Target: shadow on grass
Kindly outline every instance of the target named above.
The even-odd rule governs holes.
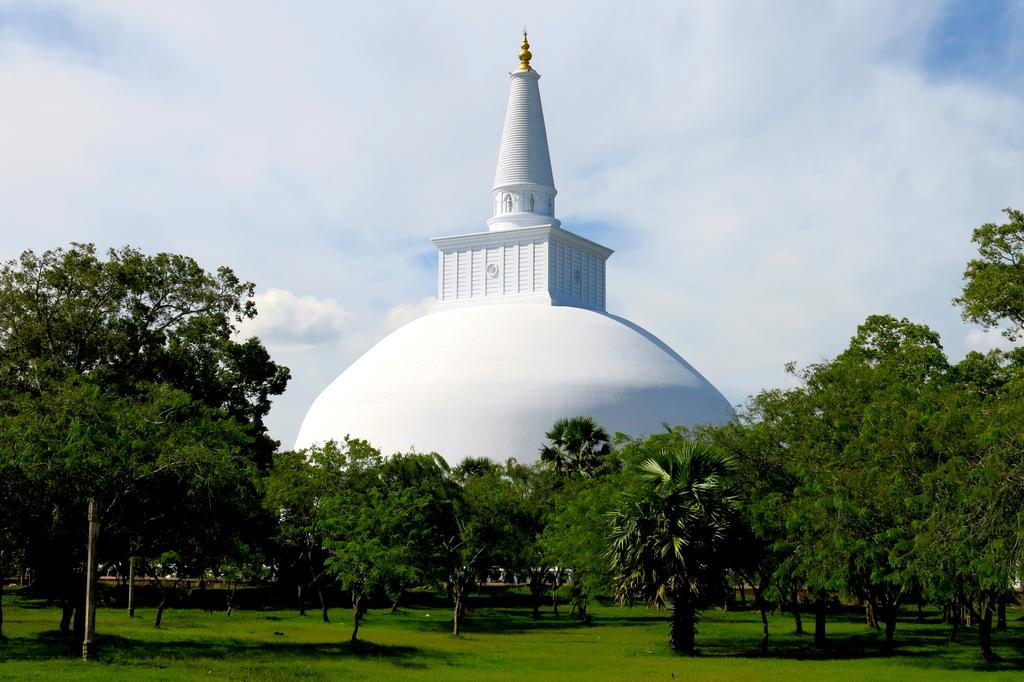
[[[257,642],[236,639],[151,641],[112,635],[98,635],[96,641],[99,661],[106,663],[132,663],[164,667],[169,661],[201,658],[219,660],[247,657],[252,659],[271,658],[279,660],[291,657],[306,659],[326,659],[361,658],[387,662],[402,668],[426,668],[432,665],[449,663],[452,656],[411,646],[384,645],[362,640],[356,642],[294,643],[285,641]],[[47,631],[32,637],[15,637],[0,643],[0,660],[51,660],[57,658],[77,658],[80,653],[80,644],[74,638],[55,631]]]
[[[588,622],[583,622],[574,615],[570,617],[567,613],[557,616],[545,611],[540,618],[533,618],[522,610],[486,608],[479,611],[471,610],[465,617],[462,630],[466,634],[481,633],[514,634],[560,630],[588,629],[612,626],[633,626],[657,624],[660,618],[650,616],[610,615],[604,614]],[[412,615],[415,620],[404,621],[420,632],[450,632],[452,628],[451,612],[444,611],[429,619],[421,616]]]
[[[750,646],[741,648],[734,637],[698,636],[698,655],[707,658],[756,658],[802,660],[895,659],[920,667],[934,669],[991,672],[1013,670],[1024,670],[1024,640],[1013,633],[994,633],[993,648],[1002,659],[989,663],[982,661],[979,650],[976,631],[964,630],[955,644],[948,641],[949,628],[940,624],[928,625],[920,623],[907,623],[903,631],[897,630],[893,641],[887,645],[882,634],[874,632],[829,635],[825,648],[814,648],[812,635],[779,634],[770,633],[768,652],[759,651],[759,641],[750,641]]]

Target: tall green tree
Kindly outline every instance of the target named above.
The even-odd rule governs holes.
[[[376,485],[382,463],[381,453],[364,441],[346,438],[343,444],[329,442],[323,449],[331,454],[332,477],[336,484],[319,502],[323,509],[323,515],[319,520],[319,530],[322,534],[324,547],[328,552],[325,564],[326,572],[349,594],[353,617],[352,642],[356,641],[359,627],[367,608],[367,601],[379,587],[391,556],[378,531],[379,516],[374,512],[381,494]]]
[[[642,492],[625,497],[611,515],[611,549],[609,554],[613,573],[613,594],[621,604],[640,598],[651,604],[672,609],[669,645],[673,650],[692,654],[695,650],[695,636],[698,611],[722,585],[728,567],[721,561],[736,525],[738,503],[731,479],[735,469],[732,459],[699,442],[679,439],[673,446],[653,452],[639,466],[639,476],[648,484]]]
[[[333,511],[328,502],[348,486],[347,478],[350,450],[364,458],[380,457],[367,443],[348,438],[341,443],[332,441],[304,450],[275,453],[272,468],[265,480],[264,506],[276,520],[273,533],[273,549],[280,579],[289,579],[297,588],[297,604],[300,615],[305,615],[305,592],[308,587],[316,593],[323,622],[330,622],[327,591],[331,581],[325,569],[329,551],[325,546],[325,524]]]
[[[930,512],[917,526],[915,557],[926,595],[936,601],[946,603],[953,621],[953,639],[964,624],[963,611],[978,625],[978,641],[982,657],[989,661],[997,659],[992,647],[993,618],[1024,566],[1024,533],[1021,529],[1024,504],[1024,372],[1004,354],[996,350],[986,355],[971,353],[953,368],[953,380],[948,383],[944,405],[934,415],[934,439],[943,445],[946,455],[936,468],[924,474],[920,502]]]
[[[733,422],[720,426],[698,427],[696,437],[706,440],[735,460],[735,486],[743,492],[743,504],[741,508],[741,531],[744,535],[738,544],[740,551],[732,562],[738,580],[750,585],[762,623],[761,651],[768,650],[769,624],[768,613],[778,604],[787,604],[793,612],[798,628],[802,629],[799,611],[799,599],[794,595],[798,590],[790,570],[793,558],[792,543],[788,542],[785,511],[797,483],[788,446],[792,440],[785,435],[791,408],[787,391],[769,390],[754,396]]]
[[[265,471],[275,446],[263,423],[272,396],[283,392],[289,372],[273,362],[258,340],[236,341],[239,322],[255,315],[251,284],[241,282],[227,267],[210,274],[190,258],[169,254],[146,255],[129,247],[99,255],[91,244],[77,244],[39,254],[29,251],[0,267],[0,414],[8,429],[20,433],[20,445],[0,450],[8,465],[21,468],[33,460],[54,460],[49,465],[67,475],[47,480],[23,514],[48,522],[46,530],[35,534],[23,549],[36,579],[63,592],[67,604],[81,604],[87,500],[99,501],[98,522],[106,531],[98,546],[98,561],[125,560],[143,540],[128,533],[146,534],[148,544],[158,531],[140,526],[139,506],[169,510],[175,499],[187,499],[173,485],[189,486],[187,479],[154,481],[152,475],[139,478],[132,462],[160,459],[163,446],[147,457],[132,447],[133,430],[112,431],[110,425],[126,420],[148,434],[162,427],[175,433],[167,442],[190,433],[190,453],[222,451],[226,430],[242,431],[243,441],[231,437],[235,473],[245,479],[251,466]],[[82,474],[101,461],[105,479],[137,481],[127,490],[102,500],[95,496],[97,481]],[[259,509],[252,482],[225,488],[250,503],[237,505],[238,509]],[[64,442],[49,438],[55,424],[72,424],[75,437]],[[195,424],[211,425],[211,432],[201,434]],[[163,514],[155,525],[168,530]],[[153,424],[135,418],[148,413]],[[165,415],[192,415],[164,421]],[[48,443],[49,451],[39,450],[38,443]],[[178,469],[165,466],[160,473]]]
[[[452,477],[461,487],[461,494],[455,512],[452,533],[442,540],[446,578],[444,582],[453,600],[453,634],[457,636],[461,633],[472,590],[482,582],[491,571],[502,568],[510,570],[520,566],[521,557],[529,556],[535,536],[528,513],[524,513],[523,496],[510,476],[508,468],[484,459],[468,458],[452,470]]]
[[[929,436],[929,417],[936,411],[949,367],[937,334],[925,326],[887,316],[871,316],[859,327],[848,348],[833,360],[812,365],[798,374],[803,384],[794,397],[797,417],[789,434],[791,455],[796,463],[798,482],[787,510],[787,530],[795,546],[794,567],[816,600],[816,643],[823,644],[824,602],[831,590],[864,601],[870,622],[884,621],[886,642],[892,642],[899,607],[918,584],[911,563],[916,523],[929,512],[913,502],[919,494],[922,474],[933,469],[942,456]]]

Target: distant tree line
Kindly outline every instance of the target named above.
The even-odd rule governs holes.
[[[670,610],[670,646],[683,653],[694,652],[700,612],[749,591],[763,623],[762,650],[769,648],[768,612],[791,612],[796,632],[804,632],[803,613],[812,612],[814,644],[827,646],[826,621],[839,601],[860,603],[866,623],[892,644],[901,607],[929,603],[941,607],[952,639],[976,627],[982,656],[993,659],[992,630],[1003,626],[1024,565],[1024,349],[973,353],[951,364],[934,330],[887,314],[870,316],[836,358],[789,368],[793,386],[752,395],[730,425],[671,429],[642,438],[611,435],[587,416],[555,422],[533,465],[470,458],[451,468],[438,454],[384,454],[353,437],[297,452],[278,452],[263,423],[273,396],[282,393],[289,377],[257,339],[236,340],[237,323],[255,314],[251,288],[225,267],[212,274],[187,257],[120,249],[101,256],[88,244],[37,254],[30,252],[0,268],[0,575],[20,571],[64,606],[60,628],[83,642],[83,656],[93,655],[95,574],[112,571],[149,580],[160,596],[156,626],[183,580],[225,580],[229,616],[236,585],[263,580],[291,594],[300,613],[313,601],[327,622],[333,595],[345,594],[355,641],[370,601],[386,600],[397,611],[407,591],[436,588],[450,596],[453,634],[462,632],[475,589],[490,579],[514,577],[528,588],[535,617],[564,603],[574,617],[589,621],[588,607],[600,595]],[[964,318],[1017,340],[1024,334],[1024,215],[1007,208],[1008,222],[974,230],[979,255],[968,263],[960,305]]]

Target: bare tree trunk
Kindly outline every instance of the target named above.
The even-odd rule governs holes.
[[[769,625],[767,613],[767,605],[763,597],[763,588],[752,584],[755,606],[759,611],[762,623],[762,635],[760,649],[762,653],[768,653]]]
[[[792,591],[792,612],[794,619],[795,630],[794,634],[799,635],[804,635],[800,610],[799,594],[798,591],[795,587]]]
[[[62,602],[62,613],[59,628],[62,634],[68,634],[71,630],[72,622],[75,612],[75,607],[73,602],[66,598]]]
[[[982,596],[981,607],[981,612],[978,619],[979,631],[979,642],[982,658],[987,662],[992,662],[995,658],[992,649],[992,627],[994,599],[990,595]]]
[[[692,655],[695,650],[695,608],[688,590],[684,588],[677,591],[673,600],[673,611],[671,619],[670,638],[670,648],[681,653]]]
[[[398,613],[399,605],[401,599],[404,594],[404,587],[400,587],[397,591],[396,595],[393,599],[389,615],[394,615]]]
[[[313,586],[315,586],[319,600],[321,609],[322,620],[325,624],[330,622],[327,603],[325,599],[323,589],[318,578],[313,569],[311,560],[309,561],[309,568]]]
[[[327,603],[325,599],[322,587],[318,583],[317,587],[317,591],[320,602],[321,608],[322,621],[325,623],[329,623],[330,622]]]
[[[949,642],[956,642],[961,627],[962,617],[962,610],[959,603],[955,603],[950,606],[950,618],[952,625],[951,631],[949,637]]]
[[[542,578],[539,571],[531,571],[531,577],[530,584],[532,607],[532,618],[537,619],[541,618],[540,609],[541,603],[543,596],[544,586]]]
[[[164,595],[162,595],[159,603],[155,618],[154,627],[160,628],[162,623],[162,617],[167,606],[168,602],[168,598]]]
[[[997,619],[996,626],[996,630],[1007,630],[1007,615],[1006,611],[1007,607],[1007,598],[1005,594],[999,596],[998,601]]]
[[[740,593],[741,605],[744,610],[745,610],[747,606],[746,597],[745,580],[740,579],[738,588]]]
[[[163,614],[169,604],[171,599],[175,596],[178,584],[181,582],[181,578],[176,578],[169,589],[164,588],[159,577],[154,576],[153,581],[157,587],[160,595],[160,600],[157,610],[154,625],[157,628],[161,627]]]
[[[824,597],[818,597],[815,601],[815,619],[814,646],[821,648],[826,647],[826,625],[827,605]]]
[[[885,623],[885,628],[884,632],[886,648],[891,648],[893,639],[894,632],[896,628],[898,609],[898,602],[890,602],[886,604],[884,617]]]
[[[873,596],[870,595],[864,599],[865,615],[867,625],[871,628],[876,630],[880,629],[877,614],[877,605]]]
[[[233,610],[233,600],[235,596],[238,584],[238,581],[229,581],[229,589],[226,598],[226,616],[231,617]]]
[[[88,503],[88,527],[86,568],[84,628],[82,643],[82,660],[90,660],[95,658],[94,636],[95,630],[96,590],[96,547],[99,531],[99,523],[95,498],[90,497]]]
[[[3,604],[3,590],[4,586],[3,583],[2,576],[0,576],[0,641],[6,640],[6,638],[3,632],[3,623],[4,619]]]
[[[135,566],[136,560],[134,556],[129,558],[128,591],[128,613],[129,617],[135,617],[135,604],[134,600],[135,586]]]
[[[304,602],[304,587],[303,583],[299,582],[297,586],[297,592],[298,608],[299,616],[305,616],[306,612]]]
[[[555,617],[559,617],[559,593],[562,571],[561,569],[556,569],[553,576],[552,591],[552,612]]]
[[[363,604],[363,600],[361,596],[353,595],[352,601],[353,615],[353,629],[351,637],[351,642],[353,643],[357,642],[357,637],[360,623],[365,612]]]
[[[461,618],[463,611],[463,600],[462,587],[456,586],[453,590],[454,605],[453,614],[453,635],[459,636],[461,631]]]

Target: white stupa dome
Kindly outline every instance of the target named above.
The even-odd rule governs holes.
[[[323,391],[309,410],[299,432],[296,449],[348,436],[365,439],[387,454],[410,451],[437,452],[454,464],[469,456],[534,462],[547,432],[557,419],[582,415],[593,417],[610,432],[638,436],[662,430],[663,425],[723,424],[734,416],[729,402],[675,351],[639,326],[605,312],[605,264],[612,250],[561,227],[554,211],[555,189],[538,84],[540,76],[531,66],[525,33],[520,68],[509,76],[512,80],[492,195],[493,214],[485,231],[433,239],[439,251],[438,301],[433,312],[398,329],[369,350]]]
[[[577,307],[525,304],[468,306],[437,311],[406,324],[373,347],[324,390],[308,412],[297,439],[299,447],[347,435],[364,438],[387,453],[404,451],[439,452],[453,465],[466,456],[483,456],[502,461],[512,456],[525,463],[535,460],[546,433],[557,418],[581,415],[592,416],[609,431],[638,435],[661,431],[664,424],[723,423],[732,418],[732,409],[723,396],[671,348],[643,329],[621,318]]]

